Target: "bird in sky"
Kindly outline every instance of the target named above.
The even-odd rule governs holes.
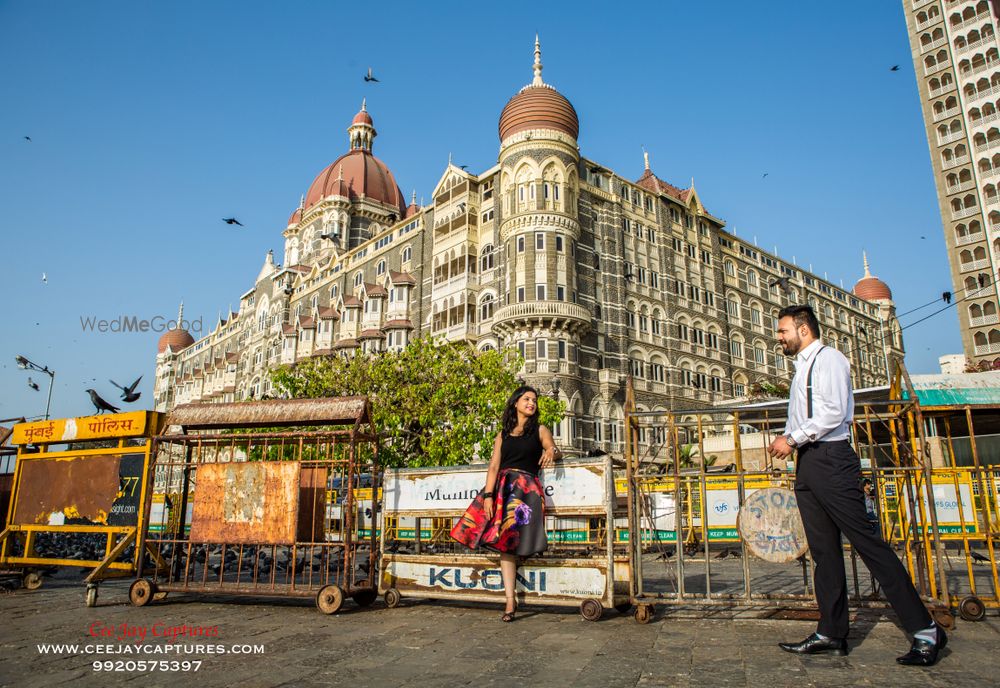
[[[43,272],[42,275],[41,279],[43,284],[47,284],[48,282],[47,277],[47,273]]]
[[[463,170],[463,171],[467,169],[468,165],[459,165],[458,167]]]
[[[122,391],[122,394],[121,398],[123,402],[130,403],[139,399],[141,393],[134,391],[142,378],[141,376],[127,387],[120,385],[112,380],[109,380],[111,384]]]
[[[899,65],[893,65],[890,69],[890,71],[897,72],[895,71],[899,71],[900,67]]]
[[[98,393],[93,389],[84,390],[89,393],[92,402],[98,415],[106,411],[113,413],[117,413],[120,409],[112,405],[98,395]]]
[[[767,177],[769,173],[767,173],[765,172],[762,177],[762,179]]]
[[[369,67],[365,76],[364,79],[365,82],[379,82],[379,79],[373,76],[373,71],[371,67]]]
[[[33,381],[31,377],[29,377],[28,380],[28,386],[35,391],[39,391],[39,385],[35,382]]]
[[[323,233],[319,235],[321,239],[325,239],[328,240],[333,241],[338,237],[337,233]]]
[[[591,166],[587,168],[591,174],[596,174],[600,172],[602,168],[595,166]]]
[[[29,136],[25,136],[23,137],[27,142],[31,142],[32,140]]]
[[[229,217],[231,218],[223,218],[224,222],[230,225],[237,225],[243,227],[244,225],[235,218],[233,217]]]
[[[920,239],[925,240],[927,236],[921,235]]]
[[[947,304],[951,304],[952,294],[950,291],[946,291],[942,293],[942,300]]]

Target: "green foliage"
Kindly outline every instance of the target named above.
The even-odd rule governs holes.
[[[789,397],[790,389],[788,384],[783,382],[774,383],[766,381],[761,381],[751,385],[749,389],[749,397],[752,399],[780,399]]]
[[[334,357],[310,359],[274,370],[271,375],[273,384],[280,394],[293,398],[365,395],[371,400],[375,425],[383,438],[379,461],[386,466],[428,466],[465,464],[475,459],[488,460],[506,400],[518,385],[516,374],[523,364],[515,351],[478,351],[466,343],[448,343],[426,336],[411,342],[403,351],[367,355],[359,354],[350,358]],[[542,396],[539,406],[543,424],[550,425],[561,420],[565,412],[564,403]]]

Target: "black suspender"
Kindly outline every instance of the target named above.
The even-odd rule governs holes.
[[[812,378],[813,369],[820,353],[827,346],[823,345],[814,356],[813,360],[810,365],[807,375],[807,418],[811,419],[813,415]]]

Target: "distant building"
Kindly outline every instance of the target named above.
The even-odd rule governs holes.
[[[273,394],[267,371],[308,357],[363,354],[401,348],[422,332],[487,348],[514,347],[525,359],[523,377],[545,394],[556,394],[567,402],[568,416],[554,431],[564,447],[621,451],[624,381],[631,374],[641,409],[696,408],[748,397],[758,382],[788,380],[794,370],[774,340],[775,318],[781,306],[807,301],[817,309],[827,343],[850,355],[857,387],[886,383],[888,359],[903,358],[904,348],[891,291],[867,269],[852,293],[725,231],[725,222],[708,212],[693,184],[684,190],[659,179],[648,165],[634,182],[581,155],[578,145],[579,120],[572,104],[542,77],[541,52],[536,42],[533,81],[512,97],[499,116],[499,163],[477,174],[448,163],[427,205],[407,204],[388,166],[372,154],[376,130],[365,102],[347,129],[350,150],[318,174],[289,220],[281,265],[269,251],[252,286],[241,295],[239,311],[221,318],[209,334],[195,342],[186,332],[170,331],[160,340],[154,393],[157,410],[195,401],[228,401]]]
[[[946,375],[950,375],[961,374],[965,372],[966,360],[965,356],[961,354],[949,354],[938,357],[941,374]]]
[[[970,362],[1000,359],[1000,322],[996,282],[1000,272],[1000,104],[1000,44],[996,38],[997,19],[989,0],[902,0],[904,8],[942,218],[958,316],[965,355]]]

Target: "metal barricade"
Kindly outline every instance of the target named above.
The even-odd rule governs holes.
[[[754,542],[747,542],[745,520],[767,494],[769,507],[793,512],[800,529],[794,495],[794,463],[773,461],[765,449],[784,427],[787,401],[751,406],[668,412],[640,412],[627,403],[626,426],[628,529],[637,536],[630,547],[632,600],[641,609],[656,604],[720,609],[762,608],[795,616],[816,614],[811,565],[803,532],[778,534],[758,533]],[[921,440],[919,407],[916,402],[884,399],[858,401],[853,426],[853,444],[862,460],[862,474],[872,482],[872,525],[893,545],[934,617],[944,625],[951,626],[953,600],[943,573],[946,550],[934,499],[927,498],[936,485]],[[855,607],[884,607],[878,585],[849,545],[845,555],[851,605]],[[637,616],[637,620],[652,618],[651,610]]]
[[[387,470],[384,487],[380,590],[389,608],[398,606],[403,598],[442,599],[502,603],[505,596],[497,554],[471,551],[451,539],[450,530],[486,482],[486,465],[472,466]],[[517,596],[521,603],[578,607],[584,619],[597,620],[608,606],[623,612],[629,611],[627,542],[615,542],[616,499],[610,457],[591,459],[565,459],[540,474],[545,493],[546,525],[549,547],[544,554],[524,560],[517,574]]]
[[[129,591],[131,603],[140,607],[171,592],[232,595],[313,597],[320,611],[331,614],[339,610],[348,595],[360,606],[369,606],[376,598],[376,533],[369,527],[367,537],[358,537],[358,488],[368,487],[379,495],[378,443],[367,398],[347,397],[177,406],[166,418],[167,432],[156,438],[157,466],[152,497],[146,505],[150,547],[157,565],[143,567]],[[379,500],[373,497],[365,508],[377,515]]]
[[[153,412],[135,412],[22,423],[14,426],[11,439],[17,450],[6,524],[0,535],[0,567],[22,571],[24,587],[34,590],[42,585],[40,572],[51,567],[69,566],[93,569],[85,579],[87,606],[96,605],[99,582],[109,577],[135,576],[144,547],[141,515],[151,472],[151,436],[159,432],[162,416]]]

